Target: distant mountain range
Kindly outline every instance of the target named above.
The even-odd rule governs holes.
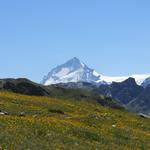
[[[79,82],[86,82],[100,85],[101,84],[110,84],[113,82],[121,82],[131,77],[135,79],[135,80],[138,85],[148,86],[150,83],[150,74],[146,74],[126,76],[115,77],[105,76],[101,74],[97,73],[98,72],[93,69],[89,68],[86,64],[79,60],[78,58],[74,57],[74,58],[61,65],[60,65],[53,69],[45,76],[44,77],[41,83],[45,85],[57,84],[60,83]]]
[[[147,74],[143,75],[136,75],[125,77],[109,77],[98,74],[95,70],[90,68],[85,64],[81,62],[78,58],[73,58],[65,63],[51,70],[44,78],[40,84],[35,83],[27,79],[0,79],[0,90],[5,90],[9,91],[28,95],[43,96],[49,96],[64,99],[81,100],[85,100],[93,102],[97,102],[102,105],[114,108],[121,108],[123,107],[130,111],[138,113],[143,113],[150,116],[150,75]]]
[[[120,109],[124,109],[123,108],[119,103],[115,101],[110,97],[104,96],[97,93],[91,90],[90,92],[89,90],[82,88],[84,89],[74,89],[70,88],[70,89],[65,88],[58,85],[54,85],[46,86],[39,84],[36,83],[24,78],[12,79],[13,78],[8,78],[6,79],[0,79],[0,91],[8,91],[22,94],[34,96],[44,96],[51,97],[64,100],[64,99],[68,100],[66,99],[77,101],[86,101],[94,103],[96,102],[102,105],[102,106]]]
[[[89,68],[85,63],[81,62],[78,58],[74,57],[74,58],[59,66],[53,69],[49,72],[47,76],[45,76],[41,83],[44,85],[58,84],[56,85],[63,88],[72,89],[85,89],[87,90],[96,92],[96,93],[111,97],[121,104],[129,110],[134,112],[143,113],[150,115],[150,74],[136,75],[127,76],[115,77],[104,76],[104,75],[98,73],[93,69]]]
[[[145,88],[144,87],[139,85],[136,83],[134,78],[128,78],[128,79],[122,82],[114,82],[111,84],[102,84],[100,85],[84,82],[61,83],[57,84],[57,86],[68,89],[85,89],[89,91],[94,91],[95,93],[103,95],[107,97],[110,97],[115,100],[128,110],[134,112],[139,113],[143,113],[149,115],[150,115],[150,88],[149,86]]]

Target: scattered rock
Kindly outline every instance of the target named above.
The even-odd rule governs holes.
[[[9,113],[5,111],[5,113],[4,111],[5,115],[9,115]]]
[[[52,113],[65,114],[62,110],[56,109],[49,109],[48,111]]]
[[[32,116],[35,118],[36,116],[37,118],[37,114],[36,114]]]
[[[139,113],[138,115],[143,118],[147,118],[150,119],[150,116],[142,113]]]
[[[91,118],[98,119],[100,118],[95,114],[93,114],[88,116]]]
[[[64,118],[67,119],[71,119],[72,117],[68,115],[64,115]]]
[[[26,116],[25,115],[25,112],[20,112],[19,116],[22,117]]]
[[[79,145],[76,141],[75,144],[75,146],[78,146]]]
[[[112,125],[113,128],[116,128],[116,125]]]
[[[8,112],[0,110],[0,115],[8,115]]]
[[[4,112],[0,112],[0,115],[5,115],[5,113]]]

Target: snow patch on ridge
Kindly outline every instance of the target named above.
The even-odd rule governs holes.
[[[140,85],[143,83],[146,78],[150,77],[150,74],[135,74],[137,75],[125,76],[107,76],[101,75],[101,80],[103,80],[107,82],[109,84],[111,84],[113,82],[121,82],[129,78],[130,77],[134,78],[137,84]]]
[[[97,76],[97,77],[101,75],[98,73],[94,70],[93,71],[93,75]]]

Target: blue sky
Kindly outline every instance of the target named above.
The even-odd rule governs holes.
[[[107,75],[128,75],[138,73],[150,73],[150,4],[149,0],[94,0],[14,0],[6,0],[4,1],[0,1],[0,53],[1,57],[0,62],[0,78],[11,77],[26,77],[35,81],[40,82],[43,76],[54,67],[62,63],[75,56],[77,57],[91,67],[95,69],[100,73]]]

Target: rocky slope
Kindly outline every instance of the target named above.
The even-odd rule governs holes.
[[[149,114],[150,110],[150,92],[149,87],[145,88],[141,86],[137,85],[137,84],[133,78],[131,78],[119,83],[113,82],[112,84],[108,85],[99,85],[99,86],[94,84],[82,82],[74,83],[62,83],[58,85],[65,88],[81,89],[85,89],[93,91],[99,94],[106,95],[104,96],[111,97],[121,104],[129,110],[135,112],[147,114]]]
[[[142,112],[146,114],[150,115],[150,87],[148,87],[144,89],[143,92],[140,93],[136,98],[131,101],[130,102],[127,106],[127,109],[132,111],[135,112],[140,113]]]
[[[114,108],[123,108],[120,104],[116,102],[111,98],[106,97],[94,92],[95,91],[91,91],[84,89],[67,89],[57,85],[45,86],[35,83],[27,79],[21,78],[17,79],[1,79],[0,82],[0,90],[3,91],[3,90],[23,94],[37,96],[47,96],[62,99],[69,99],[77,101],[82,101],[82,100],[90,102],[96,102],[104,106]]]

